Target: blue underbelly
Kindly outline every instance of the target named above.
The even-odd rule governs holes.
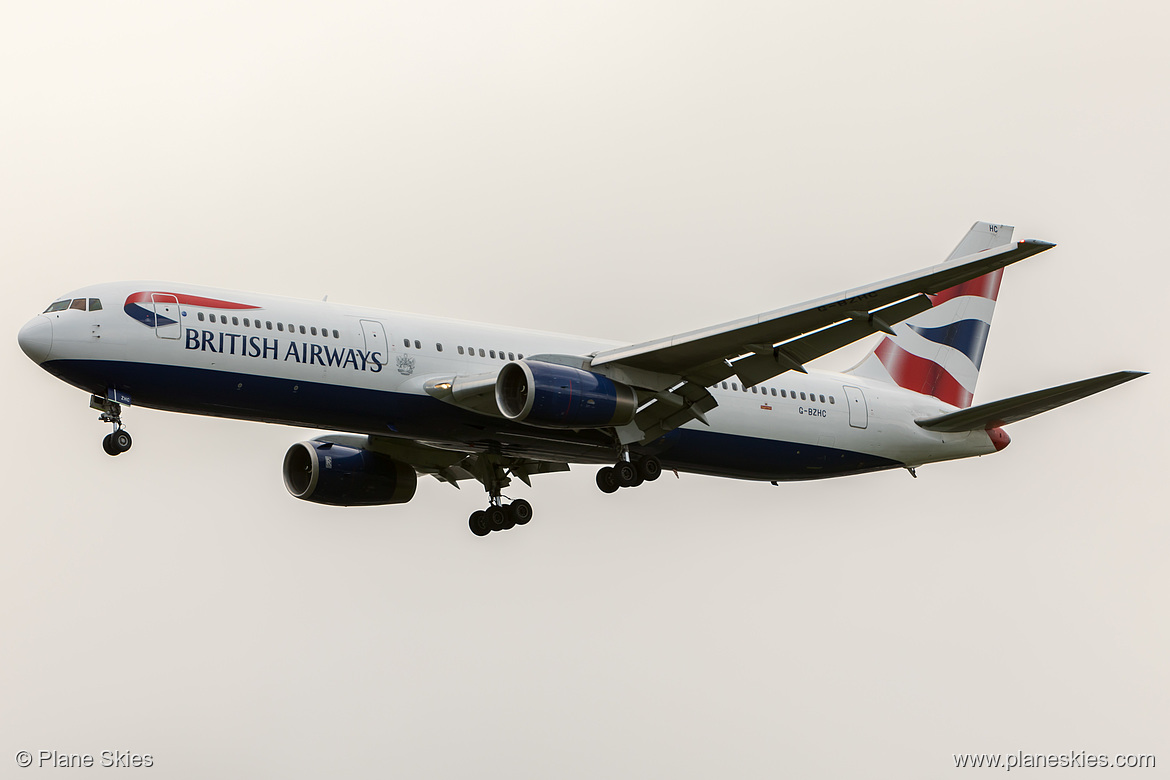
[[[80,388],[103,397],[109,387],[128,393],[135,405],[164,410],[416,440],[477,451],[489,451],[521,457],[589,463],[612,463],[618,456],[613,439],[601,430],[570,431],[536,428],[470,412],[423,395],[198,368],[118,361],[58,360],[41,364],[47,371]],[[676,430],[645,446],[634,447],[635,454],[657,454],[665,468],[723,477],[763,480],[797,480],[821,478],[893,468],[902,464],[877,456],[826,447],[686,428]]]

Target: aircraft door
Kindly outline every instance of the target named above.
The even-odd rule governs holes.
[[[861,429],[867,428],[868,422],[868,411],[865,396],[860,388],[852,386],[843,386],[848,405],[849,421],[850,426]]]
[[[387,339],[384,327],[380,321],[362,319],[360,322],[363,334],[365,349],[367,353],[380,353],[380,362],[384,364],[388,363],[389,352]]]
[[[181,334],[181,315],[178,301],[176,296],[163,293],[152,293],[152,298],[156,336],[165,339],[179,339]]]

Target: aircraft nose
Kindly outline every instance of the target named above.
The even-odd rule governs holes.
[[[52,347],[53,335],[51,320],[43,316],[39,316],[29,321],[19,332],[18,339],[20,347],[30,359],[39,364],[46,360]]]

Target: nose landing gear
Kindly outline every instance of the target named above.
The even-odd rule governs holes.
[[[112,433],[105,436],[102,443],[103,448],[107,454],[114,456],[118,455],[129,450],[132,444],[132,440],[130,434],[123,429],[119,428]]]
[[[94,395],[90,399],[90,407],[102,412],[99,418],[101,422],[111,423],[115,426],[113,432],[104,437],[102,444],[104,451],[111,456],[119,455],[129,450],[132,445],[132,439],[129,433],[123,427],[121,416],[121,405],[114,401]]]

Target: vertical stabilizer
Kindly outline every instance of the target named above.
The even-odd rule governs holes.
[[[933,305],[931,309],[893,326],[894,335],[885,337],[864,360],[847,373],[886,382],[939,399],[956,407],[965,408],[971,406],[1003,272],[999,270],[943,291],[932,297]],[[977,222],[946,260],[950,261],[1010,243],[1014,232],[1011,226]]]

